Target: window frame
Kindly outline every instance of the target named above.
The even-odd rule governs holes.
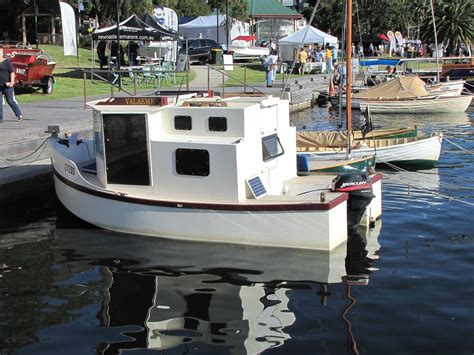
[[[262,137],[262,158],[264,162],[266,162],[274,159],[278,157],[283,155],[285,152],[277,133],[276,133]],[[278,153],[273,155],[268,150],[265,144],[265,142],[270,140],[276,138],[276,142],[279,147],[282,151]],[[268,155],[265,154],[265,151],[267,151]]]

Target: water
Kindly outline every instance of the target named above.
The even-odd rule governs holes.
[[[54,198],[30,201],[28,207],[11,205],[0,217],[0,354],[80,354],[153,353],[160,348],[164,353],[235,354],[472,354],[474,350],[474,285],[473,281],[474,241],[472,218],[474,211],[474,157],[445,140],[440,161],[435,169],[413,172],[383,171],[383,217],[372,230],[351,236],[349,243],[329,253],[167,241],[122,235],[90,227],[64,214]],[[443,130],[448,139],[466,150],[474,151],[474,111],[468,114],[422,117],[376,117],[375,125],[406,126],[415,123],[424,131]],[[293,116],[294,124],[300,127],[333,128],[337,126],[337,118],[328,118],[327,108],[317,108]]]

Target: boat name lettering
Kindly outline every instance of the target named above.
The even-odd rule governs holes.
[[[70,164],[65,163],[64,166],[64,170],[68,173],[72,175],[75,175],[75,170],[76,170],[74,166],[68,165]]]
[[[127,105],[153,105],[155,102],[156,101],[152,98],[125,98],[125,101]]]

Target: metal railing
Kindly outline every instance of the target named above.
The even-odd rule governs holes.
[[[150,71],[148,76],[143,76],[144,71],[131,69],[122,69],[120,70],[108,68],[109,69],[82,69],[84,106],[85,110],[87,106],[87,95],[88,97],[87,83],[97,84],[97,82],[110,85],[110,96],[114,97],[117,92],[122,92],[130,96],[136,96],[139,91],[160,88],[162,80],[166,78],[172,79],[174,84],[177,84],[176,78],[180,76],[182,77],[181,81],[179,84],[179,91],[186,84],[186,90],[189,91],[189,71],[164,70],[156,71]],[[154,85],[151,87],[146,87],[142,86],[142,83]],[[124,81],[128,78],[128,84]],[[128,88],[130,85],[130,91]]]

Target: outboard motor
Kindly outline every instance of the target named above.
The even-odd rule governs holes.
[[[367,173],[360,172],[362,173],[346,173],[337,175],[332,181],[331,191],[338,192],[346,192],[350,195],[347,204],[347,211],[348,227],[350,231],[356,229],[367,207],[374,197],[371,180]]]

